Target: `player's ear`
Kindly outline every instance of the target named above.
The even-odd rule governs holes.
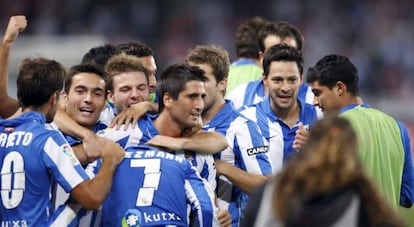
[[[114,95],[112,91],[108,90],[107,91],[107,100],[112,103],[114,103]]]
[[[347,87],[343,82],[339,81],[335,84],[337,85],[335,86],[337,94],[340,96],[347,92]]]
[[[165,92],[163,96],[163,99],[164,107],[168,107],[168,108],[172,106],[172,101],[174,100],[170,93],[166,92]]]

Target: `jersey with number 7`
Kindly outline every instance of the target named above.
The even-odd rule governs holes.
[[[151,147],[141,145],[128,148],[124,159],[119,166],[115,174],[112,189],[103,205],[103,218],[102,222],[104,226],[149,226],[153,225],[160,226],[168,225],[187,226],[187,205],[189,203],[197,216],[198,226],[215,226],[217,220],[214,215],[215,209],[213,198],[213,193],[206,181],[202,179],[188,161],[172,154],[155,149]]]

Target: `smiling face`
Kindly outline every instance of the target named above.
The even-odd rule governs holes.
[[[264,81],[269,89],[269,94],[271,102],[271,106],[274,112],[278,113],[281,111],[288,111],[296,107],[297,103],[297,95],[300,84],[300,73],[296,62],[278,61],[273,61],[270,65],[268,74]]]
[[[179,93],[177,100],[175,100],[170,96],[164,99],[164,103],[170,114],[172,119],[183,129],[191,128],[195,126],[200,117],[204,107],[204,99],[206,96],[206,94],[204,86],[204,82],[200,81],[192,80],[194,81],[188,81],[185,86],[185,89]]]
[[[66,111],[70,117],[83,126],[90,128],[94,126],[98,120],[101,112],[104,108],[106,99],[105,92],[105,81],[99,76],[93,73],[80,73],[73,76],[71,86],[68,93],[64,95],[64,99],[66,107]]]
[[[143,72],[126,72],[117,75],[113,77],[113,91],[109,91],[108,97],[109,101],[113,103],[118,113],[129,107],[132,103],[133,104],[149,100],[149,92],[148,87],[147,80]]]

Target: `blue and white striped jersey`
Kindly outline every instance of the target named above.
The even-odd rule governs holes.
[[[109,126],[114,117],[118,114],[117,113],[115,106],[112,103],[108,102],[107,102],[105,107],[102,111],[99,118],[99,122],[105,125]]]
[[[136,127],[129,127],[126,131],[122,126],[119,130],[108,128],[98,133],[99,135],[117,142],[119,144],[126,149],[133,146],[144,144],[148,141],[153,137],[159,134],[158,130],[154,126],[152,121],[158,116],[156,115],[149,115],[147,114],[146,118],[139,120]],[[214,191],[216,187],[216,170],[214,164],[214,159],[212,155],[200,154],[194,154],[189,157],[190,163],[195,167],[202,177],[208,181],[211,186]],[[184,152],[176,152],[176,156],[177,155],[184,158],[185,156]]]
[[[226,100],[226,102],[222,109],[216,114],[212,120],[203,126],[203,130],[210,131],[215,131],[220,133],[226,137],[229,147],[215,156],[220,159],[229,163],[247,172],[264,175],[272,174],[272,166],[270,160],[272,156],[272,151],[268,149],[267,140],[262,136],[258,127],[254,122],[244,117],[235,110],[230,100]],[[243,210],[247,202],[248,195],[235,186],[223,176],[221,176],[217,185],[221,208],[226,209],[231,213],[234,225],[238,225],[242,216]]]
[[[263,100],[263,98],[265,94],[264,84],[262,79],[258,79],[247,83],[241,84],[235,87],[226,97],[233,102],[235,109],[238,109],[245,105],[249,105],[257,103]]]
[[[90,211],[85,209],[81,209],[75,217],[71,211],[70,213],[70,209],[65,203],[69,197],[69,193],[66,193],[58,184],[54,190],[54,206],[56,210],[56,214],[54,215],[56,220],[56,224],[68,226],[99,226],[100,222],[101,210],[95,211]],[[82,143],[82,141],[77,138],[68,135],[64,135],[70,146],[74,146]],[[98,121],[92,130],[96,133],[101,130],[107,128],[107,125],[103,124],[99,121]],[[89,178],[93,178],[96,173],[94,173],[90,170],[86,168],[86,173],[88,174]]]
[[[275,115],[270,105],[270,98],[266,97],[263,101],[256,104],[245,106],[240,109],[240,113],[258,124],[263,136],[268,139],[269,145],[269,150],[276,151],[278,152],[278,156],[272,159],[275,163],[274,173],[278,173],[280,170],[284,161],[296,152],[292,147],[295,137],[299,122],[303,123],[304,127],[307,128],[318,119],[316,110],[313,105],[306,103],[301,99],[297,98],[300,108],[299,119],[297,120],[297,124],[291,128]],[[278,138],[284,138],[281,140]]]
[[[127,149],[124,160],[120,164],[115,174],[112,189],[103,205],[103,226],[165,226],[169,225],[178,226],[188,226],[187,219],[187,204],[191,205],[197,220],[197,226],[218,226],[218,221],[215,214],[217,212],[212,195],[213,192],[205,180],[201,178],[195,169],[188,161],[173,154],[167,153],[145,145],[131,146]]]
[[[299,87],[298,93],[298,97],[303,100],[307,103],[314,105],[313,104],[314,95],[311,89],[311,87],[304,83]],[[323,115],[322,114],[321,110],[319,114],[318,112],[318,118]],[[319,110],[318,107],[317,110]]]
[[[79,184],[88,179],[87,175],[74,154],[73,151],[61,133],[47,125],[45,116],[37,112],[27,112],[14,119],[8,120],[0,120],[0,137],[1,193],[2,202],[0,207],[2,218],[1,217],[2,226],[44,226],[51,217],[54,211],[51,199],[51,186],[53,180],[57,181],[64,189],[68,193]]]
[[[239,85],[230,92],[227,97],[233,102],[235,108],[238,109],[245,105],[255,104],[264,100],[265,95],[264,88],[264,84],[262,79],[258,80],[253,81],[243,84]],[[313,105],[313,100],[314,96],[312,90],[311,92],[311,87],[304,83],[299,88],[298,93],[298,97],[308,103]],[[317,113],[319,119],[322,118],[323,113],[321,111],[318,107],[313,107],[316,109]]]

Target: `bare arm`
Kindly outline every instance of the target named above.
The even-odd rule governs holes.
[[[165,147],[172,150],[176,151],[183,150],[189,150],[204,154],[213,154],[222,151],[228,147],[227,139],[219,133],[215,132],[211,132],[199,131],[199,132],[189,137],[183,137],[177,138],[159,135],[155,136],[146,143],[153,146],[161,147]]]
[[[217,159],[215,162],[217,173],[217,175],[223,175],[235,185],[243,191],[249,194],[253,191],[253,189],[269,180],[273,176],[269,175],[263,176],[264,175],[249,173],[234,166],[226,162]]]
[[[11,46],[16,39],[19,33],[24,30],[27,25],[27,21],[25,16],[11,16],[0,48],[0,102],[2,106],[0,109],[0,115],[2,118],[6,118],[10,116],[17,111],[19,106],[17,100],[9,96],[8,96],[9,60],[10,50]]]
[[[94,132],[89,129],[85,128],[80,125],[69,116],[62,108],[58,108],[57,112],[54,119],[54,122],[63,133],[74,137],[82,140],[82,145],[85,152],[76,152],[75,153],[80,161],[83,165],[85,161],[90,162],[100,157],[101,155],[100,149],[102,148],[101,140],[97,139],[99,138]],[[82,157],[82,153],[86,155],[87,160],[83,160],[86,158]]]
[[[89,163],[88,158],[86,155],[86,154],[82,145],[83,144],[79,144],[72,146],[72,148],[75,155],[81,164],[83,166],[84,166]]]
[[[209,154],[213,154],[221,151],[227,148],[228,144],[226,138],[221,134],[217,132],[208,132],[200,130],[200,131],[192,136],[187,138],[183,138],[184,142],[183,146],[183,150],[187,150],[198,151],[202,153]]]
[[[83,207],[87,209],[99,209],[99,208],[110,191],[112,186],[113,179],[113,175],[118,165],[122,160],[124,156],[124,151],[119,145],[112,141],[103,138],[99,138],[105,141],[102,151],[103,159],[101,167],[99,171],[95,177],[91,180],[85,181],[81,183],[72,190],[71,194],[79,204]]]

